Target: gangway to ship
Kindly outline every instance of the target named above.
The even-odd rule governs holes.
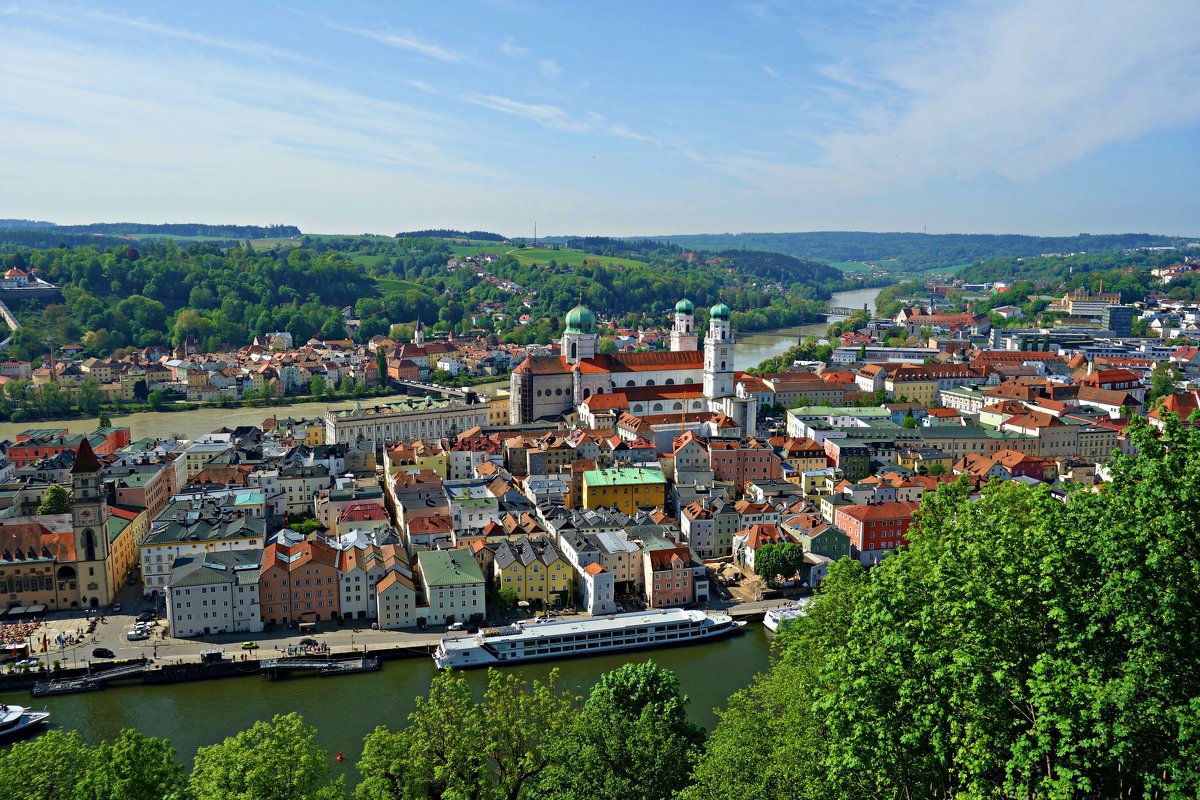
[[[31,691],[31,695],[36,697],[41,696],[86,692],[101,689],[107,682],[145,672],[149,665],[147,660],[142,661],[77,677],[50,681],[35,684]]]

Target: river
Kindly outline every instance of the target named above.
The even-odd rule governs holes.
[[[830,322],[842,317],[835,317],[826,322],[815,323],[738,335],[735,345],[734,365],[737,370],[745,370],[756,366],[764,360],[777,356],[796,344],[802,336],[823,336]],[[875,299],[883,287],[873,287],[834,293],[829,305],[853,308],[860,308],[865,304],[873,315]]]
[[[318,730],[318,743],[332,755],[344,751],[345,762],[330,764],[353,785],[358,777],[353,767],[361,755],[363,737],[379,725],[401,728],[415,706],[414,697],[426,694],[436,669],[431,658],[419,658],[385,662],[380,672],[331,678],[312,677],[270,681],[254,676],[166,686],[130,686],[36,701],[49,707],[55,727],[78,730],[87,742],[112,741],[122,728],[133,727],[146,734],[169,739],[187,764],[197,748],[220,741],[276,714],[295,711]],[[603,673],[630,661],[652,660],[678,674],[683,692],[690,697],[689,718],[710,730],[717,723],[713,708],[724,707],[730,694],[746,686],[755,674],[766,670],[769,660],[769,635],[761,624],[752,623],[738,635],[712,643],[629,654],[614,654],[527,665],[518,669],[529,679],[544,679],[552,669],[559,669],[561,684],[583,696]],[[463,673],[479,695],[486,681],[486,673],[478,670]],[[29,696],[12,694],[0,697],[7,703],[30,704]]]

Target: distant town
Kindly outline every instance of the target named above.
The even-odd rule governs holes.
[[[69,390],[90,379],[121,400],[146,387],[208,402],[218,395],[348,382],[408,389],[405,400],[328,410],[321,418],[290,419],[277,412],[258,425],[222,428],[187,438],[135,438],[130,427],[108,426],[82,436],[46,423],[5,441],[0,480],[0,575],[10,622],[68,610],[110,610],[130,585],[161,610],[170,637],[195,638],[317,623],[367,625],[389,630],[431,630],[548,608],[600,616],[632,608],[682,608],[809,592],[820,585],[832,561],[850,556],[870,568],[904,546],[923,494],[963,479],[976,489],[992,479],[1046,485],[1055,493],[1102,484],[1112,452],[1136,453],[1125,430],[1135,416],[1161,427],[1172,413],[1186,422],[1200,406],[1200,348],[1184,341],[1200,332],[1200,306],[1159,296],[1128,306],[1117,292],[1070,291],[1040,304],[1063,323],[1027,328],[992,324],[1021,318],[1029,297],[974,312],[962,294],[1003,298],[1011,282],[975,285],[930,280],[891,317],[862,316],[830,339],[825,360],[799,359],[774,371],[735,370],[731,353],[738,336],[722,303],[699,315],[692,301],[681,298],[659,336],[602,351],[597,314],[582,304],[567,313],[558,343],[491,350],[449,339],[429,340],[419,322],[409,343],[376,336],[365,345],[315,340],[298,345],[282,332],[225,354],[145,348],[120,359],[83,358],[68,344],[38,365],[10,360],[0,365],[3,381],[57,382]],[[488,395],[431,384],[433,371],[497,375],[510,371],[509,389]],[[1164,285],[1198,269],[1186,259],[1154,275]],[[1132,336],[1137,322],[1152,335]]]

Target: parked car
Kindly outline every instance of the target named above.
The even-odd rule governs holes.
[[[144,611],[137,616],[136,619],[137,622],[150,622],[156,619],[156,615],[150,611]]]
[[[302,638],[299,643],[303,647],[314,647],[318,646],[318,642],[314,639],[310,638]]]
[[[459,631],[464,630],[465,625],[461,622],[457,622],[450,624],[447,628],[448,631]]]
[[[241,644],[241,648],[245,650],[251,650],[258,649],[260,645],[256,642],[250,641],[246,641]]]
[[[121,603],[114,603],[111,609],[113,613],[120,613],[123,607]]]
[[[150,638],[150,633],[145,630],[138,630],[136,629],[131,631],[127,635],[127,640],[132,641],[146,640]]]
[[[97,647],[92,650],[92,657],[99,659],[108,659],[115,658],[115,654],[111,649],[103,647]]]
[[[14,666],[17,668],[27,668],[32,669],[37,668],[40,663],[39,659],[35,657],[32,657],[16,661]]]

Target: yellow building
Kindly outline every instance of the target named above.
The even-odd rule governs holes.
[[[571,565],[564,560],[550,541],[540,538],[520,537],[501,541],[497,546],[493,563],[493,570],[498,590],[512,589],[520,600],[547,605],[563,604],[567,602],[574,574]]]
[[[110,602],[114,600],[125,584],[140,559],[140,547],[150,528],[150,518],[147,510],[116,506],[110,506],[106,526],[110,542],[106,568]]]
[[[587,509],[611,508],[633,516],[639,509],[659,508],[665,506],[666,480],[661,470],[656,468],[620,467],[586,471],[583,476],[583,507]]]
[[[311,447],[323,446],[325,443],[325,426],[322,420],[305,426],[305,445]]]
[[[410,473],[414,472],[429,471],[437,474],[439,478],[446,480],[449,472],[449,452],[440,440],[417,440],[410,445],[398,444],[390,449],[384,449],[388,473],[394,475],[400,472]]]
[[[508,426],[510,419],[510,393],[506,390],[501,389],[496,392],[496,396],[489,401],[489,425],[493,427],[504,426]]]

